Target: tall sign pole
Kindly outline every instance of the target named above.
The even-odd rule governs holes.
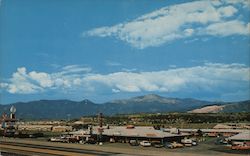
[[[103,126],[102,128],[103,124],[103,114],[101,113],[100,112],[98,116],[99,126],[98,130],[99,136],[99,142],[103,141],[102,140]]]

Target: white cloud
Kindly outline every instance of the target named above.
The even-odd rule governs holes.
[[[38,73],[34,71],[33,71],[28,74],[31,79],[37,82],[38,82],[41,87],[50,87],[54,84],[53,83],[49,74],[42,72]]]
[[[184,41],[184,43],[189,44],[187,43],[192,43],[200,39],[196,38],[192,38],[192,39]],[[206,41],[204,39],[201,40]]]
[[[230,17],[235,14],[238,10],[232,6],[225,6],[227,7],[222,7],[218,9],[218,12],[224,17]]]
[[[10,83],[1,83],[1,88],[3,88],[7,89],[8,92],[13,93],[18,93],[27,94],[39,92],[43,90],[43,88],[35,84],[31,83],[30,83],[29,79],[29,75],[27,75],[26,70],[26,68],[22,67],[23,68],[18,68],[16,73],[13,73],[11,80],[10,78]]]
[[[184,32],[185,36],[190,36],[194,33],[194,29],[185,29]]]
[[[118,91],[121,92],[137,92],[146,91],[167,92],[190,91],[194,91],[197,89],[201,91],[209,91],[216,90],[214,91],[222,90],[226,92],[229,91],[233,91],[237,88],[243,88],[249,84],[250,78],[249,67],[239,64],[219,64],[207,63],[203,66],[199,66],[187,68],[179,68],[168,70],[149,72],[120,72],[108,74],[107,75],[95,74],[84,77],[83,81],[87,82],[93,86],[100,86],[96,84],[100,84],[109,88],[114,92]],[[247,90],[249,92],[248,87]]]
[[[240,4],[245,4],[245,1],[240,1],[236,4],[228,3],[220,1],[195,1],[193,2],[185,3],[162,8],[151,13],[143,15],[134,20],[127,22],[108,27],[107,26],[93,29],[89,31],[83,33],[84,36],[94,36],[105,37],[112,36],[118,39],[128,43],[134,47],[142,49],[153,46],[156,46],[176,40],[193,36],[206,35],[224,36],[237,34],[240,35],[248,35],[249,30],[245,29],[247,24],[247,23],[237,18],[240,14],[236,15],[238,13],[238,9],[233,5]],[[220,30],[210,29],[207,34],[203,33],[198,33],[208,28],[206,27],[213,27],[213,25],[219,25]],[[224,33],[223,29],[227,29],[227,32]],[[229,23],[234,25],[227,27]],[[233,33],[228,33],[232,29]]]
[[[49,89],[70,88],[74,86],[79,85],[81,84],[81,80],[80,77],[86,73],[91,71],[91,68],[87,67],[83,67],[79,65],[69,65],[71,66],[67,66],[63,67],[61,71],[54,73],[49,74],[49,73],[42,72],[32,71],[28,73],[27,72],[25,67],[17,68],[16,72],[12,74],[12,78],[9,79],[9,82],[4,82],[0,83],[0,87],[5,89],[10,93],[27,94],[41,92],[45,91]]]
[[[13,94],[28,94],[49,91],[49,90],[66,91],[71,92],[69,91],[81,89],[88,93],[105,90],[105,92],[122,93],[126,92],[130,93],[139,92],[164,92],[168,93],[181,92],[183,93],[188,92],[205,92],[214,92],[217,94],[226,95],[230,95],[236,92],[244,92],[249,93],[250,73],[250,68],[242,64],[230,64],[210,63],[206,63],[202,66],[198,66],[182,68],[177,68],[177,67],[166,70],[158,71],[152,71],[144,72],[130,71],[116,72],[108,74],[82,73],[80,72],[76,73],[60,74],[62,71],[54,73],[49,73],[33,71],[27,73],[26,68],[18,68],[9,80],[1,82],[0,85],[1,89]]]
[[[86,67],[78,65],[69,65],[62,68],[63,71],[60,73],[63,74],[73,73],[84,72],[90,72],[92,69],[90,67]]]
[[[0,83],[0,88],[4,88],[8,87],[9,84],[7,83]]]
[[[126,68],[122,68],[121,70],[127,72],[134,72],[138,70],[135,68],[130,69]]]
[[[234,35],[249,35],[250,33],[250,23],[244,24],[243,22],[235,20],[232,21],[216,23],[212,24],[208,26],[204,29],[201,29],[201,35],[202,33],[212,35],[225,36]]]

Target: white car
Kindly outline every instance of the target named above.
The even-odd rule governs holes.
[[[141,140],[140,145],[144,147],[148,147],[152,145],[151,144],[149,141],[142,141]]]
[[[61,138],[59,137],[52,137],[51,136],[50,141],[55,142],[60,142],[61,140]]]
[[[197,142],[195,141],[193,141],[192,144],[193,146],[197,146]]]
[[[192,145],[193,141],[194,140],[188,139],[183,139],[182,138],[181,143],[188,147],[191,147],[193,144]]]

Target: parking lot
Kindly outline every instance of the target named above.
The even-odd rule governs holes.
[[[210,155],[240,155],[249,155],[250,153],[250,151],[248,150],[241,151],[237,150],[230,150],[232,149],[228,146],[224,145],[219,145],[215,144],[217,138],[207,138],[207,140],[203,142],[198,143],[198,145],[196,146],[188,147],[176,148],[172,149],[166,148],[145,147],[139,146],[132,146],[128,144],[122,143],[106,143],[102,146],[111,147],[119,147],[129,149],[139,149],[143,151],[158,151],[176,153],[183,153],[187,154],[187,153],[191,154]]]
[[[234,156],[249,155],[250,151],[242,151],[232,150],[228,147],[224,145],[216,145],[215,142],[217,138],[207,138],[207,140],[203,142],[199,142],[197,146],[187,147],[178,148],[172,149],[161,147],[163,148],[158,148],[150,146],[151,147],[133,146],[129,145],[131,144],[125,143],[103,143],[103,145],[91,144],[68,143],[50,142],[44,139],[17,139],[12,138],[9,139],[5,138],[4,140],[20,143],[33,144],[51,146],[60,147],[73,148],[85,150],[90,150],[107,152],[120,153],[131,155],[156,155],[154,156],[162,155],[166,155],[177,156],[186,154],[184,155],[186,156],[205,155],[230,156]]]

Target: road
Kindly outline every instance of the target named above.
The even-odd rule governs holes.
[[[3,151],[22,154],[25,155],[31,155],[29,154],[35,155],[33,154],[40,155],[45,155],[47,156],[52,155],[56,155],[73,156],[71,155],[78,156],[95,156],[99,155],[104,156],[115,155],[118,153],[107,152],[103,152],[91,150],[71,148],[63,147],[51,146],[32,144],[16,142],[0,141],[1,146],[0,147],[1,151]]]
[[[243,154],[238,154],[226,152],[222,151],[210,150],[211,148],[210,143],[202,145],[198,145],[197,147],[192,148],[174,149],[174,150],[162,148],[156,148],[150,147],[146,148],[138,146],[139,147],[133,147],[126,144],[121,144],[117,143],[111,144],[104,144],[103,146],[95,145],[63,143],[55,143],[44,141],[24,139],[4,138],[0,138],[0,150],[3,152],[8,152],[35,156],[33,155],[46,156],[58,155],[69,156],[94,156],[98,155],[103,156],[134,156],[138,155],[143,156],[165,156],[169,155],[174,156],[183,156],[181,155],[190,156],[201,156],[199,155],[208,156],[214,155],[219,156],[239,156]]]

